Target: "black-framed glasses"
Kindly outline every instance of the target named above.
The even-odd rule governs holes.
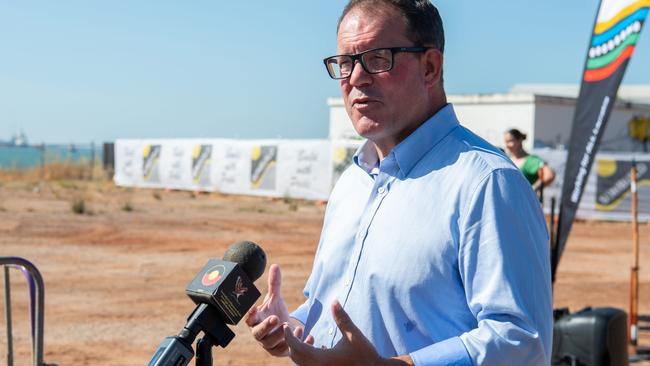
[[[324,62],[330,77],[334,79],[344,79],[350,77],[356,64],[356,60],[360,61],[361,65],[366,72],[370,74],[376,74],[389,71],[393,68],[394,60],[394,54],[402,52],[417,53],[425,52],[431,47],[394,47],[392,48],[378,48],[365,51],[357,54],[347,55],[337,55],[325,58]]]

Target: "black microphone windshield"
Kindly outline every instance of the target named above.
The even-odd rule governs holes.
[[[241,266],[243,270],[248,276],[251,281],[256,281],[261,276],[265,269],[266,265],[266,255],[262,248],[252,241],[238,241],[230,246],[226,251],[223,257],[223,260],[237,263]]]

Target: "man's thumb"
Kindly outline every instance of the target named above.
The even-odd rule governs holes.
[[[352,321],[339,302],[335,301],[332,305],[332,311],[333,317],[337,325],[341,332],[349,336],[360,332],[356,325]]]
[[[268,280],[268,291],[272,296],[281,297],[281,272],[278,264],[272,264],[269,269]]]

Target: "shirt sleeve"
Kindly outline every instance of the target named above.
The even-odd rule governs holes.
[[[310,288],[310,284],[312,280],[313,272],[306,282],[305,286],[303,290],[303,294],[306,300],[292,312],[288,315],[293,318],[301,322],[304,326],[308,326],[308,322],[310,310],[310,294],[309,290]],[[309,329],[306,329],[306,335],[309,331]]]
[[[531,188],[521,175],[510,169],[497,169],[483,179],[470,198],[459,223],[460,234],[458,264],[465,291],[467,304],[477,321],[477,328],[463,334],[459,337],[475,365],[496,365],[500,364],[525,365],[550,365],[552,330],[552,300],[548,233],[541,208]]]
[[[291,317],[299,321],[304,325],[306,325],[309,312],[309,306],[307,302],[308,301],[306,301],[292,312],[290,313],[290,317]]]
[[[410,354],[409,355],[416,366],[473,366],[472,361],[468,354],[465,346],[459,337],[453,337],[421,349]]]

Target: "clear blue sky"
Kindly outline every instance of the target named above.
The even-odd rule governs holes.
[[[321,59],[335,53],[335,25],[346,0],[224,1],[205,0],[187,1],[136,1],[42,0],[0,1],[0,139],[8,139],[12,133],[24,130],[32,142],[65,143],[103,142],[119,138],[189,137],[266,138],[326,138],[328,130],[327,98],[339,95],[338,84],[327,77]],[[448,94],[505,92],[515,83],[579,83],[598,1],[532,0],[454,1],[437,1],[446,29],[445,81]],[[624,81],[628,84],[650,84],[650,31],[645,29]]]

